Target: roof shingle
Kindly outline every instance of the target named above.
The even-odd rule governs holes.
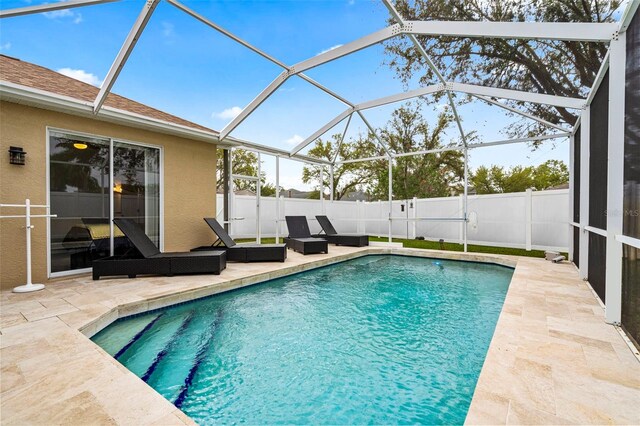
[[[44,67],[4,55],[0,54],[0,80],[72,98],[86,102],[93,102],[100,91],[94,86],[66,76]],[[104,105],[150,118],[187,127],[192,129],[209,132],[218,133],[217,131],[183,119],[113,93],[109,93]]]

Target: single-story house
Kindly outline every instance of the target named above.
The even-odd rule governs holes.
[[[163,251],[181,251],[212,242],[212,236],[201,218],[216,214],[216,152],[218,132],[112,93],[108,97],[99,114],[93,114],[93,102],[100,89],[46,68],[0,54],[0,153],[0,204],[23,204],[28,197],[34,205],[49,205],[54,218],[34,218],[32,236],[32,270],[34,282],[44,282],[53,278],[89,271],[93,259],[127,250],[127,242],[111,224],[114,217],[134,218]],[[26,283],[26,251],[24,218],[0,218],[0,284],[3,289]],[[23,165],[11,163],[9,150],[20,148],[26,153]],[[0,215],[24,215],[24,208],[2,207]],[[42,208],[34,208],[32,214],[41,215],[47,212]]]

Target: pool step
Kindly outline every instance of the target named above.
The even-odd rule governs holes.
[[[179,394],[174,401],[174,405],[178,408],[181,408],[188,394],[189,389],[200,366],[201,366],[212,346],[214,338],[216,334],[216,329],[223,317],[223,312],[222,308],[219,308],[209,330],[210,330],[209,336],[204,343],[200,346],[193,364],[183,384]]]
[[[176,337],[163,355],[147,378],[147,383],[168,400],[173,402],[179,399],[186,385],[195,375],[194,365],[198,365],[202,358],[202,351],[209,347],[209,342],[212,338],[212,330],[218,321],[216,316],[212,322],[210,315],[195,315],[191,322],[180,333],[176,333]]]
[[[150,329],[151,329],[156,322],[157,322],[160,317],[161,319],[162,313],[154,318],[149,322],[130,339],[128,343],[127,343],[117,352],[112,356],[117,360],[132,346]]]
[[[176,330],[171,338],[167,343],[161,352],[157,354],[154,360],[145,373],[141,378],[146,382],[148,381],[151,375],[155,372],[157,367],[164,358],[174,346],[184,331],[189,325],[193,317],[194,312],[190,310],[190,312],[183,321],[179,328]]]
[[[137,337],[134,342],[127,347],[117,359],[132,372],[141,378],[147,372],[158,356],[167,346],[176,332],[182,325],[187,317],[191,315],[191,311],[186,311],[175,315],[160,315],[158,319],[153,322],[153,324]]]
[[[113,357],[118,353],[128,344],[146,327],[160,315],[158,312],[153,314],[143,315],[131,318],[124,321],[118,321],[108,327],[109,332],[100,332],[91,339]]]

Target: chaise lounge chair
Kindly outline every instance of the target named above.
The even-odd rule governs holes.
[[[328,245],[327,240],[320,238],[315,238],[311,236],[307,220],[305,216],[285,216],[289,233],[288,237],[284,239],[287,246],[289,248],[304,255],[318,253],[328,253]]]
[[[347,246],[359,247],[368,246],[369,244],[369,238],[367,235],[351,234],[338,234],[327,216],[318,216],[316,218],[322,229],[325,234],[319,234],[316,236],[324,238],[331,244]]]
[[[110,257],[93,261],[93,279],[98,281],[101,276],[126,275],[131,279],[141,274],[151,274],[171,276],[177,274],[207,274],[211,273],[217,275],[226,268],[226,252],[222,250],[216,250],[193,252],[177,252],[161,253],[155,245],[138,225],[130,219],[117,218],[112,221],[131,242],[138,252],[126,255]]]
[[[287,251],[286,244],[268,244],[246,243],[236,243],[215,218],[203,218],[218,238],[211,246],[203,246],[192,249],[192,251],[210,250],[217,248],[225,249],[227,253],[227,261],[252,262],[264,262],[275,261],[284,262],[287,256]],[[221,243],[223,245],[216,245]]]

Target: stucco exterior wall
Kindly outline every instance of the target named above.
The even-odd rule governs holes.
[[[0,203],[23,204],[26,198],[30,198],[32,204],[45,204],[47,189],[47,160],[46,155],[47,127],[80,132],[130,141],[152,144],[163,147],[164,211],[164,251],[181,251],[212,242],[213,236],[202,218],[216,214],[216,145],[76,116],[46,110],[29,106],[0,101]],[[4,289],[24,284],[26,279],[25,261],[26,257],[24,219],[0,219],[0,287]],[[35,227],[32,233],[32,270],[34,282],[47,282],[46,219],[37,218],[32,220]],[[9,165],[8,148],[12,145],[22,147],[27,153],[25,166]],[[2,208],[1,214],[17,214],[24,211]]]

